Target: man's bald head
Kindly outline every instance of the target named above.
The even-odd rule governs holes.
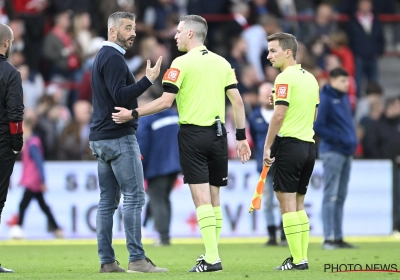
[[[0,22],[0,43],[4,43],[7,40],[11,40],[13,35],[10,27],[4,24],[1,24]]]
[[[10,27],[4,24],[1,24],[0,22],[0,53],[8,57],[12,45],[13,37],[13,33]]]

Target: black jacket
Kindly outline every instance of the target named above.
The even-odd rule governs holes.
[[[363,140],[364,156],[368,159],[394,159],[398,156],[400,156],[400,118],[388,118],[383,114],[380,119],[372,123],[367,130]]]
[[[23,93],[21,75],[12,65],[8,63],[4,55],[0,55],[0,156],[8,149],[12,149],[16,151],[21,151],[23,144],[23,133],[11,134],[9,124],[11,122],[19,122],[23,120],[23,113],[24,109],[23,98]]]
[[[374,59],[383,54],[385,46],[382,24],[375,14],[374,16],[371,33],[367,34],[355,16],[350,19],[347,26],[347,32],[349,40],[349,47],[353,52],[356,58],[360,57],[363,59]]]

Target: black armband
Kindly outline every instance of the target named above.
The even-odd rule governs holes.
[[[236,139],[237,141],[246,140],[246,135],[245,128],[241,129],[236,129]]]

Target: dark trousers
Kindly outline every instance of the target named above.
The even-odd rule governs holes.
[[[56,222],[54,217],[51,212],[50,209],[46,203],[42,192],[33,192],[26,188],[22,199],[19,206],[19,219],[18,223],[21,227],[22,226],[24,220],[25,212],[32,198],[35,198],[38,202],[41,209],[45,214],[48,220],[48,229],[49,231],[53,231],[59,228]]]
[[[356,56],[355,59],[356,72],[355,76],[357,87],[357,96],[360,97],[361,91],[363,87],[363,82],[365,76],[369,82],[377,82],[378,78],[378,66],[377,59],[366,59],[359,57]]]
[[[15,155],[12,151],[10,147],[7,147],[7,149],[0,149],[5,152],[0,152],[0,207],[0,223],[1,221],[1,217],[2,211],[4,207],[7,196],[10,183],[10,178],[13,171],[14,166],[17,155]]]
[[[171,174],[152,178],[148,180],[148,194],[150,198],[149,203],[150,210],[154,220],[156,230],[159,232],[162,243],[170,243],[170,237],[169,233],[171,218],[171,203],[169,197],[174,185],[174,183],[177,179],[178,173],[173,173]]]

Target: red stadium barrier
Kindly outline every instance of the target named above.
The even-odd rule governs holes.
[[[228,21],[234,18],[232,14],[202,14],[201,16],[205,18],[208,22],[223,22]],[[400,15],[398,14],[379,14],[378,17],[382,22],[400,22]],[[308,22],[314,20],[314,16],[309,16],[297,15],[299,16],[295,16],[285,17],[284,20],[291,21],[301,21]],[[334,16],[334,20],[342,22],[344,22],[348,21],[350,17],[346,14],[335,14]]]

